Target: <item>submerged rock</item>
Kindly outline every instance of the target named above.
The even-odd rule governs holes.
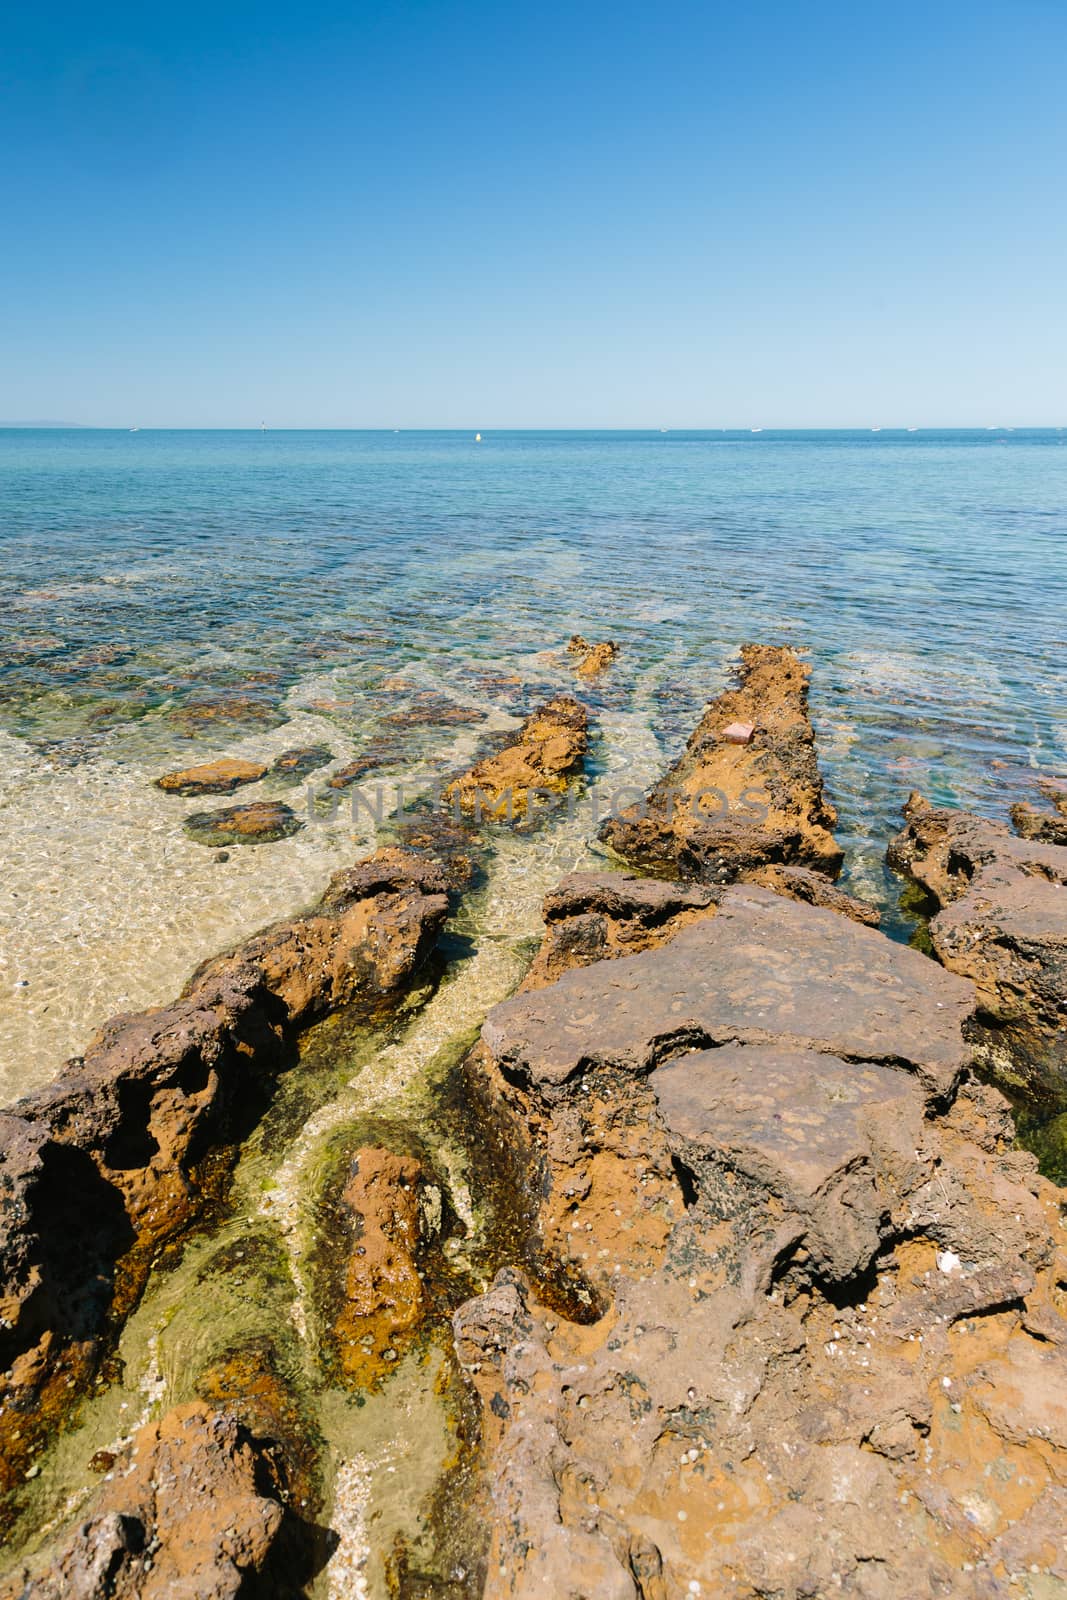
[[[302,747],[297,747],[283,751],[276,758],[269,769],[271,777],[297,781],[330,762],[333,758],[333,752],[326,746],[321,744]]]
[[[605,822],[600,835],[620,856],[642,867],[710,881],[729,881],[750,870],[770,864],[802,865],[836,878],[843,856],[831,833],[838,818],[824,794],[807,704],[810,669],[789,649],[749,644],[741,648],[741,683],[710,704],[681,757],[642,803],[625,809]],[[737,742],[736,727],[752,725],[748,742]]]
[[[20,1482],[33,1451],[69,1410],[143,1288],[150,1267],[205,1211],[224,1185],[238,1146],[264,1107],[276,1075],[290,1063],[294,1031],[332,1009],[357,1006],[370,1015],[404,994],[435,943],[449,911],[445,880],[440,868],[404,852],[389,849],[335,875],[315,912],[274,926],[198,969],[180,998],[166,1007],[112,1019],[54,1082],[0,1117],[0,1279],[4,1286],[0,1349],[0,1486],[8,1490]]]
[[[227,794],[243,784],[255,782],[263,777],[269,768],[264,764],[233,758],[222,758],[215,761],[165,774],[156,780],[156,786],[166,792],[188,797],[204,794]]]
[[[109,1482],[101,1488],[73,1534],[34,1573],[24,1570],[0,1585],[1,1600],[168,1600],[179,1595],[202,1600],[233,1600],[252,1591],[263,1596],[293,1595],[306,1575],[290,1559],[276,1571],[287,1514],[284,1476],[271,1446],[255,1439],[229,1414],[191,1403],[142,1428],[116,1463]]]
[[[1034,839],[1061,846],[1067,846],[1067,795],[1056,794],[1055,811],[1051,813],[1041,811],[1024,801],[1012,806],[1010,815],[1016,832],[1023,838]]]
[[[581,768],[588,745],[588,715],[585,708],[570,695],[560,695],[535,709],[504,748],[481,761],[447,786],[444,796],[446,803],[458,805],[464,812],[497,812],[522,819],[533,807],[530,796],[540,790],[552,794],[564,791],[569,777]]]
[[[613,663],[618,654],[618,646],[612,640],[593,643],[586,641],[581,635],[575,634],[570,640],[567,647],[568,654],[574,657],[574,669],[580,677],[594,677],[598,675]]]
[[[746,1600],[840,1594],[872,1600],[914,1594],[1007,1597],[1011,1575],[1046,1585],[1062,1563],[1053,1534],[1067,1461],[1063,1245],[1058,1194],[1011,1145],[1011,1117],[997,1092],[970,1083],[964,1025],[975,1003],[972,985],[866,927],[752,887],[727,888],[715,907],[676,907],[667,889],[665,916],[705,913],[645,953],[583,967],[493,1009],[467,1070],[529,1207],[534,1249],[455,1315],[456,1349],[482,1402],[492,1535],[484,1597],[712,1595]]]
[[[933,951],[944,966],[971,979],[977,987],[983,1027],[981,1042],[989,1066],[1007,1081],[1062,1091],[1067,1087],[1067,849],[1036,838],[1017,838],[1003,825],[962,812],[931,807],[915,793],[905,806],[906,827],[889,845],[889,864],[918,883],[937,909],[928,926]]]
[[[302,828],[303,824],[290,807],[277,800],[264,800],[208,812],[192,814],[183,822],[183,831],[197,843],[212,847],[273,842],[290,837]]]
[[[440,1228],[441,1193],[417,1160],[382,1149],[366,1146],[354,1155],[340,1202],[353,1230],[342,1303],[331,1330],[337,1361],[346,1381],[357,1388],[369,1387],[388,1374],[410,1344],[429,1305],[418,1264],[421,1246]]]

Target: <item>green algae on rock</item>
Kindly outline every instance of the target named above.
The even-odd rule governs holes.
[[[197,843],[212,847],[275,842],[290,837],[301,829],[303,824],[290,807],[277,800],[264,800],[208,812],[191,814],[183,823],[183,831]]]

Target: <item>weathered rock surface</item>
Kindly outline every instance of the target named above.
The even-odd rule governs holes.
[[[342,1207],[350,1221],[352,1240],[341,1307],[330,1331],[339,1366],[347,1382],[356,1387],[369,1387],[385,1376],[410,1344],[427,1310],[428,1299],[418,1265],[420,1249],[440,1228],[441,1192],[416,1159],[369,1146],[355,1153],[342,1196]]]
[[[928,926],[936,956],[946,968],[969,977],[977,987],[985,1029],[980,1039],[989,1064],[1006,1080],[1048,1086],[1061,1093],[1067,1085],[1067,849],[1036,838],[1018,838],[1002,825],[966,813],[931,807],[914,794],[905,808],[906,826],[889,847],[889,864],[916,881],[939,908]]]
[[[295,782],[315,771],[333,759],[333,753],[328,746],[319,744],[288,749],[278,755],[269,769],[271,776]]]
[[[186,797],[207,794],[228,794],[241,785],[258,781],[268,770],[267,765],[234,758],[222,758],[211,762],[178,770],[164,775],[156,780],[156,785],[164,791]]]
[[[572,636],[567,647],[568,654],[574,658],[574,669],[578,676],[589,678],[597,676],[614,662],[618,654],[618,646],[612,641],[590,642],[577,634]]]
[[[443,796],[448,804],[457,804],[465,812],[505,813],[509,804],[512,817],[524,817],[531,808],[531,791],[563,792],[571,775],[581,768],[588,744],[586,709],[570,695],[559,695],[536,709],[523,723],[512,740],[499,751],[481,761],[448,785]]]
[[[523,992],[550,984],[568,970],[612,958],[635,954],[662,944],[683,927],[715,913],[721,892],[708,886],[675,883],[617,873],[580,872],[568,875],[544,900],[543,913],[546,927],[542,945],[521,986]]]
[[[831,834],[837,815],[824,795],[807,703],[810,669],[789,649],[747,644],[741,649],[741,684],[710,704],[680,759],[650,792],[647,801],[608,819],[600,835],[622,857],[642,867],[710,881],[730,881],[749,870],[773,863],[808,867],[835,878],[843,857]],[[733,725],[752,723],[753,732],[745,744],[726,736]]]
[[[1061,846],[1067,845],[1067,796],[1057,804],[1057,809],[1053,812],[1042,811],[1026,802],[1020,802],[1011,808],[1012,823],[1017,833],[1023,838],[1034,839]]]
[[[100,1360],[114,1331],[139,1295],[152,1262],[200,1216],[224,1183],[237,1146],[266,1101],[275,1075],[289,1063],[293,1032],[332,1008],[357,1005],[370,1013],[403,993],[438,938],[450,905],[439,867],[392,849],[335,875],[315,912],[276,925],[198,970],[180,998],[167,1007],[111,1020],[56,1081],[0,1117],[0,1279],[4,1286],[0,1354],[0,1488],[20,1482],[35,1447],[65,1412]]]
[[[252,1438],[231,1415],[192,1403],[139,1430],[75,1531],[43,1565],[8,1577],[0,1588],[3,1600],[232,1600],[252,1592],[266,1596],[293,1595],[304,1576],[288,1562],[275,1572],[286,1515],[284,1476],[270,1447]]]
[[[277,800],[264,800],[208,812],[191,814],[183,823],[183,831],[196,842],[213,847],[274,842],[292,836],[304,825],[290,807]]]
[[[772,1597],[1045,1596],[1062,1593],[1056,1527],[1067,1475],[1067,1266],[1059,1195],[1012,1146],[1012,1121],[1000,1096],[969,1081],[964,1023],[974,1004],[972,985],[836,914],[739,885],[655,950],[578,969],[495,1008],[467,1068],[526,1194],[541,1250],[510,1270],[455,1315],[457,1350],[482,1401],[492,1533],[485,1597]]]

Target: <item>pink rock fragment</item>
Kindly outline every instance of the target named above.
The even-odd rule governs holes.
[[[728,742],[739,744],[747,744],[751,741],[754,730],[754,724],[746,722],[733,722],[722,731],[722,738]]]

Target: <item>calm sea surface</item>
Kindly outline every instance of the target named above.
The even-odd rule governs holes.
[[[114,812],[126,816],[129,853],[145,835],[129,808],[162,764],[266,745],[268,754],[323,727],[339,759],[389,726],[423,762],[443,761],[444,734],[433,727],[433,694],[474,710],[520,715],[538,695],[574,681],[544,657],[575,631],[619,641],[620,665],[591,696],[602,730],[596,761],[610,760],[612,728],[639,744],[646,733],[663,764],[675,755],[745,639],[788,642],[810,653],[821,757],[840,815],[852,886],[893,910],[896,890],[880,862],[908,790],[999,816],[1039,770],[1067,770],[1064,665],[1067,654],[1067,432],[636,433],[472,433],[52,431],[0,431],[0,736],[6,763],[21,775],[6,817],[3,853],[32,866],[8,912],[23,929],[38,925],[44,894],[107,901],[111,940],[119,943],[126,913],[107,887],[107,846],[63,860],[46,816],[63,783],[78,783],[104,842],[109,818],[92,775],[106,770]],[[282,870],[289,844],[243,853],[239,890]],[[404,735],[386,720],[414,704],[431,707]],[[171,830],[177,833],[183,805],[156,795]],[[8,978],[33,990],[28,954]],[[108,946],[80,928],[98,964]],[[251,895],[248,915],[270,907]]]

